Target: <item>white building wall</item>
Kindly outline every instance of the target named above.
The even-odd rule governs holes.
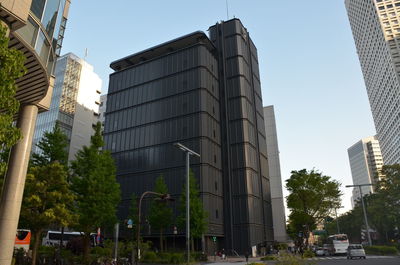
[[[378,141],[375,136],[362,139],[348,149],[348,154],[349,158],[352,177],[354,185],[371,184],[376,184],[379,177],[378,173],[382,167],[383,163]],[[354,187],[352,195],[352,205],[353,207],[360,198],[359,187]],[[362,189],[363,196],[367,194],[373,193],[374,189],[373,186],[364,186],[360,188]]]
[[[400,0],[345,0],[346,7],[362,70],[371,108],[374,121],[382,152],[383,158],[386,164],[393,164],[400,163],[400,62]]]
[[[82,149],[83,146],[89,146],[91,137],[94,133],[93,127],[99,119],[99,110],[102,81],[98,75],[93,70],[93,66],[92,66],[82,59],[76,57],[75,59],[80,63],[82,67],[80,75],[79,87],[76,101],[76,105],[72,129],[69,153],[69,160],[73,160],[78,150]]]
[[[269,174],[271,189],[271,195],[272,211],[273,221],[274,237],[276,241],[281,242],[286,242],[288,239],[286,232],[286,224],[284,202],[282,187],[281,171],[280,167],[279,152],[274,108],[273,106],[264,107],[264,116],[267,147],[267,151]]]

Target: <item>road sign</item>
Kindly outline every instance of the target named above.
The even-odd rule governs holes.
[[[217,240],[216,236],[213,236],[212,238],[213,242],[216,242]]]

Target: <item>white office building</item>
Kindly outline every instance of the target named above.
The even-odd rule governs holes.
[[[282,188],[281,170],[280,167],[279,152],[277,134],[275,117],[274,110],[274,106],[268,106],[263,108],[264,116],[266,139],[267,149],[268,165],[271,189],[271,199],[272,209],[273,225],[274,237],[275,241],[282,242],[287,242],[288,238],[286,231],[286,220],[285,215],[284,200]]]
[[[67,136],[69,141],[69,154],[68,159],[73,160],[77,151],[84,145],[90,145],[90,136],[94,134],[93,125],[98,122],[101,89],[102,81],[94,71],[92,66],[82,59],[71,53],[68,53],[57,60],[55,71],[55,83],[49,111],[39,114],[37,119],[32,148],[33,152],[40,152],[36,145],[43,136],[44,132],[48,131],[52,131],[56,123],[58,123]]]
[[[400,163],[400,62],[400,0],[345,0],[345,3],[359,58],[365,82],[373,117],[385,164],[393,164]]]
[[[369,184],[376,184],[380,177],[380,171],[383,165],[383,161],[382,156],[380,149],[379,142],[375,136],[371,137],[365,138],[352,145],[348,150],[348,154],[349,158],[352,177],[354,185]],[[353,188],[352,203],[353,208],[355,203],[361,198],[359,188]],[[364,186],[360,188],[362,189],[363,196],[374,192],[373,186]]]

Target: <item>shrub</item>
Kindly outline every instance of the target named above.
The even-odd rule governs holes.
[[[207,255],[201,252],[192,252],[191,255],[191,260],[196,261],[207,261]]]
[[[158,254],[159,258],[159,262],[162,263],[170,263],[171,255],[171,253],[165,252],[161,253]]]
[[[185,257],[184,253],[171,253],[171,254],[170,258],[169,263],[174,264],[180,264],[185,262]]]
[[[262,261],[273,260],[277,260],[277,256],[275,255],[267,255],[269,256],[265,256],[261,258]]]
[[[254,262],[250,263],[248,264],[250,265],[266,265],[264,263]]]
[[[143,262],[153,263],[154,262],[158,262],[159,260],[156,254],[157,253],[155,253],[151,251],[148,251],[144,253],[142,259]]]
[[[398,250],[393,246],[366,246],[364,247],[366,254],[379,255],[396,255],[398,254]]]
[[[282,253],[278,256],[276,264],[274,265],[310,265],[317,264],[313,261],[309,261],[311,260],[304,259],[299,256],[294,255],[287,253]]]
[[[303,254],[303,258],[311,258],[315,256],[314,251],[313,253],[310,249],[306,249],[308,250],[305,250]]]

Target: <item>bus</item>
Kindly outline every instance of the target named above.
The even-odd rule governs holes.
[[[57,246],[60,244],[62,231],[48,231],[45,237],[43,237],[42,241],[42,245],[45,246]],[[66,247],[69,241],[73,239],[82,237],[83,236],[83,232],[68,232],[64,231],[63,236],[63,246]],[[91,245],[94,246],[96,245],[95,238],[96,238],[96,234],[95,233],[91,233]]]
[[[29,250],[30,243],[31,237],[31,231],[26,229],[17,229],[15,241],[15,248],[18,249],[22,248],[24,251],[28,252]]]
[[[349,245],[349,243],[348,238],[346,234],[337,234],[333,235],[330,235],[327,240],[327,248],[328,252],[330,255],[341,254],[345,254],[347,253],[347,249]]]

